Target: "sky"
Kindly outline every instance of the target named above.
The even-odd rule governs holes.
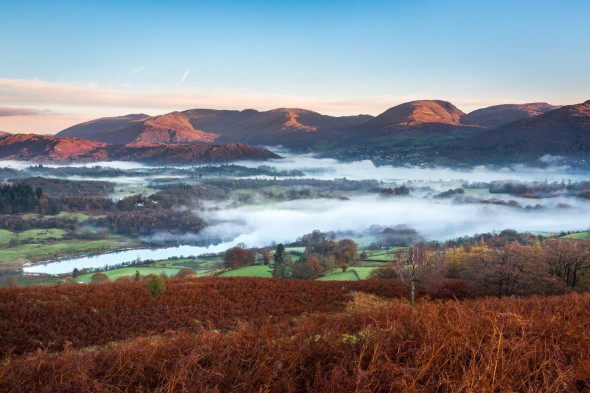
[[[300,107],[331,115],[378,114],[397,104],[418,99],[444,99],[466,112],[489,105],[543,101],[558,105],[572,104],[590,100],[590,3],[586,0],[541,0],[481,1],[465,0],[263,1],[141,1],[119,0],[52,1],[0,0],[0,131],[54,133],[77,123],[100,117],[139,113],[154,115],[193,108],[266,110],[281,107]]]

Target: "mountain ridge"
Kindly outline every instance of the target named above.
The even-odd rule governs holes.
[[[518,120],[504,125],[493,130],[482,134],[476,139],[463,141],[451,147],[455,154],[462,154],[488,160],[507,162],[507,161],[522,162],[533,160],[546,155],[574,157],[590,157],[590,100],[578,104],[563,106],[558,108],[530,118]]]
[[[505,104],[492,106],[475,110],[461,117],[461,124],[481,126],[489,129],[493,129],[515,121],[534,117],[555,109],[560,107],[543,102],[536,103],[518,104]]]
[[[0,159],[7,160],[22,160],[38,162],[72,163],[106,161],[133,161],[157,164],[186,164],[220,162],[240,160],[263,160],[280,157],[267,149],[241,144],[210,145],[188,144],[169,144],[147,145],[134,144],[116,145],[76,138],[59,137],[35,134],[16,134],[0,139]]]
[[[300,152],[313,152],[342,159],[374,159],[400,163],[409,162],[416,163],[433,162],[440,158],[445,162],[471,161],[504,162],[511,159],[529,162],[547,154],[590,155],[590,117],[583,105],[590,105],[590,99],[581,104],[558,107],[542,102],[523,104],[502,104],[480,109],[466,114],[450,102],[441,100],[417,100],[393,106],[376,117],[368,115],[334,117],[301,108],[279,108],[267,111],[259,111],[252,109],[240,110],[191,109],[147,118],[131,119],[127,115],[121,118],[122,125],[115,131],[95,139],[140,147],[154,146],[160,144],[195,144],[202,145],[243,143],[248,145],[281,146]],[[78,131],[74,125],[65,131],[71,133],[84,132],[84,126]]]

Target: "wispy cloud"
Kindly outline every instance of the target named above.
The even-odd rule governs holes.
[[[53,113],[48,110],[41,110],[29,108],[20,108],[4,107],[0,107],[0,117],[26,116],[33,116],[48,115]]]
[[[185,80],[188,77],[192,70],[190,69],[185,71],[182,77],[178,83],[176,87],[177,91],[179,88]]]
[[[130,71],[129,74],[133,75],[134,74],[138,73],[144,70],[147,67],[144,65],[141,66],[136,68]]]
[[[193,108],[245,109],[250,108],[265,110],[281,107],[299,107],[333,115],[347,115],[363,113],[378,114],[392,106],[415,99],[430,98],[419,95],[376,95],[353,99],[344,98],[336,100],[312,98],[298,95],[261,93],[242,89],[234,89],[228,88],[207,90],[194,88],[179,91],[154,87],[125,87],[120,84],[104,86],[93,83],[61,83],[33,80],[0,79],[0,105],[43,106],[47,107],[64,106],[68,108],[100,108],[103,112],[108,108],[120,108],[146,110],[177,110]],[[192,70],[187,70],[179,81],[179,85],[186,80]]]

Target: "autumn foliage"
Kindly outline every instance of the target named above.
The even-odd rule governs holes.
[[[413,307],[403,300],[390,300],[369,294],[383,292],[395,297],[397,290],[392,280],[339,283],[252,279],[167,280],[168,291],[154,299],[137,283],[117,283],[80,287],[11,288],[2,290],[2,337],[4,357],[0,362],[0,391],[26,392],[35,391],[86,392],[118,391],[281,392],[319,391],[324,392],[394,392],[524,391],[581,392],[590,390],[590,343],[580,338],[590,325],[590,295],[571,294],[566,296],[467,300],[419,300]],[[57,339],[58,335],[62,345],[50,345],[48,340],[35,352],[15,355],[36,348],[34,338]],[[5,342],[14,344],[17,336],[29,338],[11,354]],[[86,350],[81,348],[98,344],[107,344]],[[28,319],[28,323],[19,323],[19,318]]]
[[[306,313],[332,313],[344,310],[346,302],[351,300],[351,291],[362,291],[392,298],[406,295],[402,284],[387,282],[366,282],[328,283],[293,280],[276,280],[249,278],[200,278],[196,279],[165,279],[166,291],[156,298],[150,295],[144,282],[113,282],[100,285],[60,286],[44,286],[21,288],[0,288],[0,354],[32,352],[39,348],[60,351],[68,341],[76,348],[102,344],[143,335],[162,333],[171,330],[201,331],[203,325],[210,329],[231,330],[243,322],[261,327],[269,318],[276,325],[291,324],[293,319]]]

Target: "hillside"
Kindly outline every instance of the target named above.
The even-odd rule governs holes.
[[[482,131],[481,127],[470,126],[460,124],[460,118],[465,114],[449,102],[434,100],[422,100],[402,104],[391,108],[378,116],[344,134],[338,139],[327,145],[327,149],[340,158],[354,157],[396,164],[423,164],[427,162],[431,162],[441,148],[448,145],[472,138]]]
[[[185,116],[178,112],[174,112],[166,115],[158,116],[147,119],[139,126],[124,130],[119,133],[120,140],[118,142],[122,144],[131,143],[139,145],[190,143],[212,143],[218,138],[218,134],[208,133],[194,128]],[[117,143],[114,139],[111,143]]]
[[[208,163],[233,161],[240,160],[263,160],[281,157],[266,149],[242,144],[207,145],[189,144],[149,145],[144,146],[132,144],[115,149],[110,156],[113,160],[142,162],[153,164],[181,164],[197,162],[204,162]]]
[[[195,109],[148,118],[133,122],[115,132],[104,132],[100,136],[92,135],[91,139],[117,144],[145,145],[163,143],[169,144],[180,143],[245,143],[255,145],[280,145],[302,151],[315,151],[329,154],[335,150],[385,148],[388,152],[416,148],[422,150],[433,145],[443,145],[467,138],[477,131],[474,127],[462,125],[459,119],[465,114],[449,102],[434,100],[411,101],[394,107],[374,118],[368,115],[334,117],[299,108],[281,108],[268,111],[246,110],[241,111],[229,110]],[[77,125],[58,134],[78,135]]]
[[[483,133],[472,139],[461,142],[449,148],[446,155],[456,157],[456,160],[465,160],[469,162],[530,162],[549,154],[555,156],[563,156],[577,158],[588,157],[590,153],[590,100],[580,104],[565,106],[534,117],[513,122],[488,132]]]
[[[456,126],[460,126],[460,118],[465,114],[449,102],[437,100],[420,100],[401,104],[391,108],[373,119],[362,125],[363,129],[375,131],[384,131],[397,129],[405,127],[417,127],[428,124],[436,124]]]
[[[41,162],[89,162],[114,160],[164,164],[189,164],[199,162],[224,162],[238,160],[262,160],[280,157],[266,149],[240,144],[214,145],[180,144],[143,145],[139,144],[125,145],[110,145],[105,143],[76,138],[61,138],[44,135],[28,134],[17,134],[0,139],[0,159],[8,159]]]
[[[119,120],[112,131],[104,120],[96,120],[103,128],[92,126],[93,133],[87,132],[87,123],[71,127],[57,134],[57,136],[69,136],[82,137],[114,144],[134,144],[213,143],[230,143],[267,144],[298,144],[301,140],[312,142],[318,139],[316,135],[310,138],[309,134],[319,134],[323,137],[332,131],[351,128],[367,121],[371,116],[365,115],[337,117],[328,116],[302,109],[292,108],[282,108],[268,111],[245,110],[241,111],[225,110],[195,109],[125,122]]]
[[[286,280],[201,278],[166,280],[166,291],[157,297],[150,296],[144,282],[0,289],[0,307],[5,323],[0,324],[2,362],[1,366],[0,390],[8,392],[180,391],[201,392],[375,392],[379,391],[460,392],[586,392],[590,387],[588,374],[589,342],[580,338],[590,321],[590,297],[587,293],[527,298],[508,297],[464,301],[456,300],[452,291],[445,293],[442,301],[420,300],[413,306],[398,298],[404,291],[395,280],[352,282],[313,282]]]
[[[496,128],[515,121],[531,118],[558,108],[559,107],[545,103],[529,103],[527,104],[512,104],[498,105],[480,109],[474,111],[462,116],[460,120],[462,124],[479,126],[490,129]]]
[[[296,151],[312,151],[323,155],[345,159],[370,159],[382,162],[420,164],[430,163],[450,165],[460,164],[503,163],[514,161],[533,162],[540,157],[548,154],[580,157],[590,155],[590,140],[587,135],[588,127],[588,102],[559,108],[546,103],[514,104],[492,106],[466,114],[449,102],[438,100],[420,100],[397,105],[374,117],[366,115],[334,117],[299,108],[281,108],[268,111],[195,109],[144,118],[139,115],[130,115],[119,118],[100,119],[64,130],[57,135],[88,135],[92,140],[138,148],[161,144],[242,144],[272,146],[280,145]],[[145,155],[136,150],[131,153],[126,152],[123,156],[136,157]],[[110,124],[114,124],[114,129],[104,130]],[[197,148],[192,154],[200,155]],[[174,154],[181,154],[178,148]]]
[[[108,145],[104,143],[76,138],[58,138],[46,135],[28,134],[16,134],[0,139],[0,159],[8,159],[34,161],[49,161],[62,162],[93,161],[108,160],[108,155],[106,149]]]
[[[142,121],[151,117],[145,114],[129,114],[129,115],[114,117],[106,117],[90,121],[72,126],[56,134],[57,137],[74,137],[110,143],[110,138],[116,138],[118,133],[123,130],[130,128]]]

